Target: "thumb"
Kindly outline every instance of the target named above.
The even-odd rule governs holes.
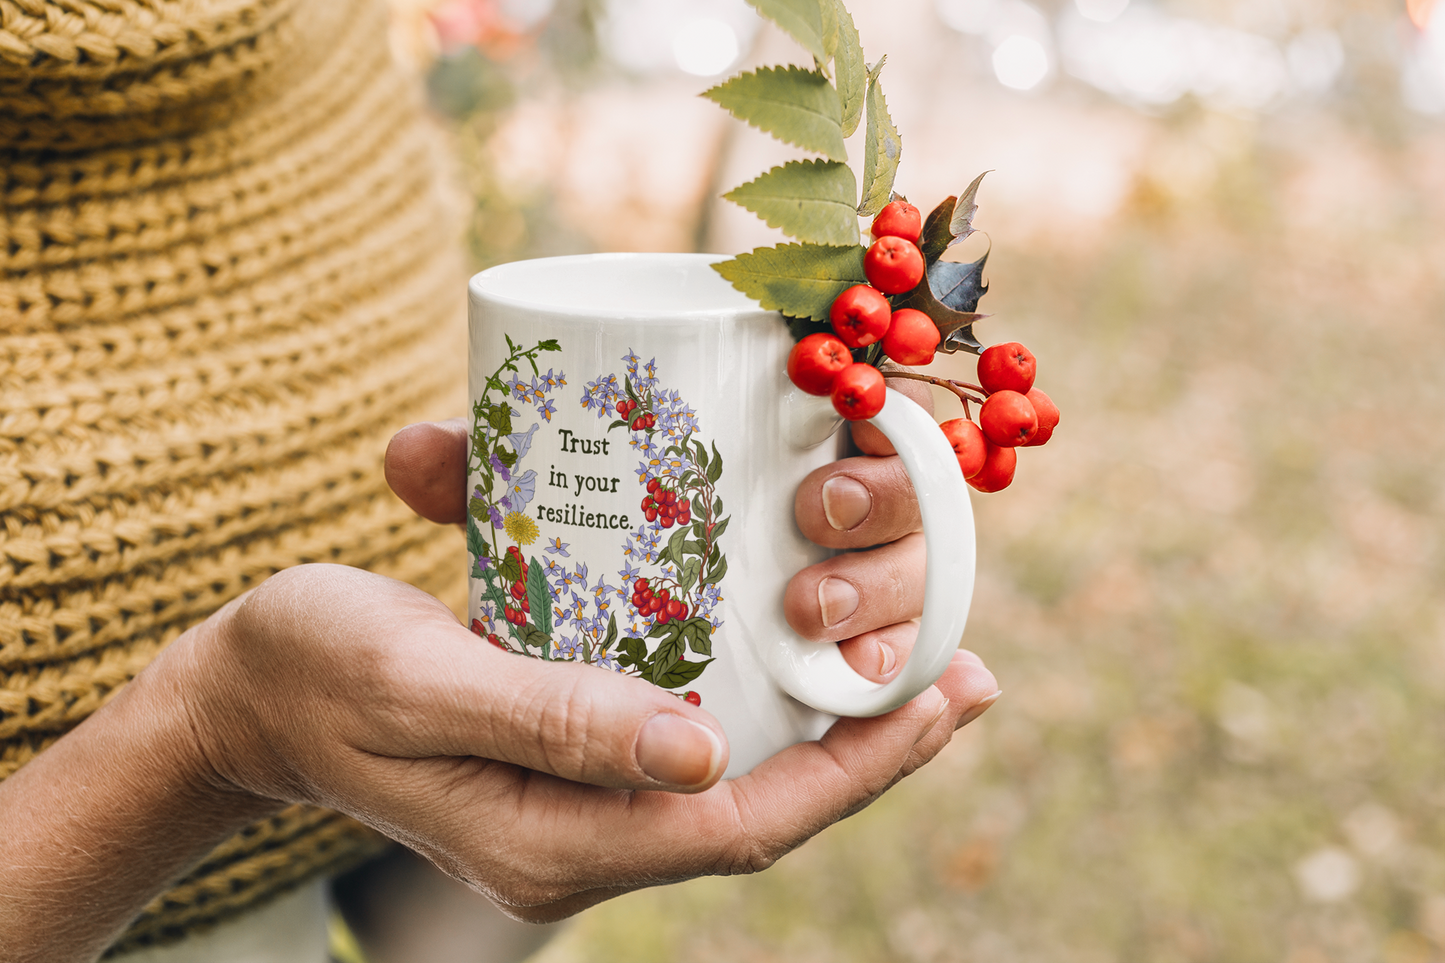
[[[415,758],[440,755],[480,757],[502,761],[579,782],[616,788],[701,792],[715,783],[726,768],[729,747],[720,724],[708,713],[647,682],[587,665],[519,657],[484,643],[466,629],[451,622],[445,642],[410,651],[403,684],[419,702],[415,710],[428,724],[393,736],[382,752]]]

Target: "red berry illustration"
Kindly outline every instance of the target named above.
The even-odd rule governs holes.
[[[805,392],[814,395],[827,395],[831,392],[834,376],[854,361],[847,347],[837,336],[816,332],[805,337],[796,343],[788,356],[787,369],[788,375],[793,384]]]
[[[856,363],[849,366],[836,376],[831,394],[833,405],[840,415],[849,420],[864,420],[872,417],[880,411],[886,398],[886,389],[883,376],[879,370],[868,364]]]
[[[513,584],[510,589],[510,594],[516,599],[520,600],[526,596],[526,586],[520,581]]]
[[[887,236],[898,236],[916,245],[920,237],[922,226],[922,216],[920,210],[905,200],[900,199],[888,203],[876,217],[871,228],[872,235],[876,238]]]
[[[1038,432],[1024,447],[1032,447],[1042,445],[1048,441],[1061,416],[1059,410],[1046,393],[1037,388],[1030,388],[1026,396],[1035,409],[1039,423]]]
[[[987,453],[983,467],[978,473],[967,479],[967,483],[981,492],[993,492],[1001,490],[1009,485],[1013,479],[1017,462],[1017,453],[1013,447],[1002,447],[989,443]]]
[[[647,580],[643,578],[638,578],[634,584],[634,590],[637,592],[641,592],[649,590],[651,589]]]
[[[690,690],[685,693],[683,697],[685,701],[695,706],[700,706],[701,702],[701,696],[695,691]]]
[[[654,478],[650,478],[646,484],[646,490],[650,495],[656,493],[660,486],[660,481],[655,476]]]
[[[991,346],[981,353],[977,368],[979,383],[989,393],[1005,390],[1026,394],[1034,383],[1036,372],[1036,358],[1028,349],[1015,341]]]
[[[674,619],[681,619],[686,613],[686,606],[682,601],[674,599],[668,602],[665,608],[668,615]]]
[[[864,255],[864,272],[871,285],[886,294],[901,294],[912,290],[923,277],[925,265],[922,253],[916,245],[905,239],[893,236],[879,238]]]
[[[892,313],[891,323],[883,339],[883,348],[886,355],[896,363],[908,365],[925,365],[931,362],[941,338],[940,332],[932,320],[923,312],[907,308]]]
[[[983,467],[987,451],[987,441],[981,429],[972,421],[962,418],[957,418],[943,423],[939,426],[955,452],[963,477],[968,478],[977,474]]]
[[[834,300],[830,310],[830,319],[834,332],[850,348],[864,347],[877,341],[884,336],[889,327],[891,308],[886,298],[877,290],[867,285],[859,284],[847,289]]]
[[[991,443],[1003,447],[1013,447],[1026,444],[1036,435],[1038,428],[1038,418],[1034,408],[1025,395],[1011,390],[999,390],[990,395],[981,408],[979,422],[984,434]]]

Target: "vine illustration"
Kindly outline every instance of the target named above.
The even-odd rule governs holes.
[[[580,405],[602,419],[616,414],[607,431],[626,428],[630,448],[642,457],[635,474],[645,494],[641,504],[644,521],[624,539],[620,586],[608,585],[604,575],[593,584],[585,561],[571,562],[570,545],[559,536],[546,540],[543,560],[522,553],[541,536],[536,521],[524,512],[536,493],[536,471],[520,469],[540,423],[518,432],[512,421],[522,416],[511,402],[530,403],[547,422],[556,411],[551,392],[566,385],[564,373],[541,373],[536,360],[541,352],[559,350],[555,341],[543,341],[526,350],[507,337],[509,355],[490,378],[474,407],[469,469],[480,477],[469,504],[467,535],[473,578],[483,583],[471,629],[504,650],[546,659],[586,662],[676,690],[699,677],[712,658],[711,635],[722,624],[715,614],[728,564],[719,542],[729,523],[715,487],[723,471],[722,453],[697,441],[698,417],[677,392],[660,387],[655,360],[644,363],[629,350],[624,377],[602,375],[585,385]],[[526,360],[535,372],[530,383],[520,377],[518,363]],[[502,550],[498,531],[512,542]]]

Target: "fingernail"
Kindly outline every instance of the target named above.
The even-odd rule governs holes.
[[[871,510],[871,495],[866,486],[851,477],[834,475],[823,484],[821,492],[824,514],[831,527],[838,531],[848,531],[863,523]]]
[[[879,675],[886,678],[896,663],[896,656],[891,647],[885,644],[880,644],[881,654]]]
[[[935,728],[939,721],[946,713],[950,705],[949,700],[938,691],[936,687],[932,687],[920,698],[926,700],[930,698],[937,699],[938,705],[928,722],[921,728],[915,741],[915,745],[928,735]]]
[[[1003,691],[999,690],[980,701],[969,709],[961,716],[956,724],[955,729],[961,728],[975,720],[988,710],[1001,695]]]
[[[649,777],[659,782],[685,788],[706,784],[714,777],[722,759],[722,745],[716,734],[707,727],[670,712],[661,712],[651,718],[641,729],[636,743],[636,758],[641,769]]]
[[[821,620],[824,627],[830,627],[847,618],[855,612],[859,603],[858,591],[848,582],[838,578],[829,577],[823,579],[818,585],[818,593]]]

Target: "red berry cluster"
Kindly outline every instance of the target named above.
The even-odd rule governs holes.
[[[983,352],[978,363],[978,379],[986,397],[980,411],[978,425],[965,418],[954,419],[940,425],[953,448],[964,476],[973,487],[984,492],[998,491],[1012,483],[1016,467],[1016,448],[1040,446],[1049,440],[1060,419],[1059,409],[1043,391],[1035,387],[1036,359],[1027,348],[1015,341],[992,346]]]
[[[680,501],[676,490],[664,488],[658,478],[652,478],[647,482],[646,489],[648,493],[641,502],[641,507],[648,522],[660,521],[661,528],[671,528],[675,524],[686,525],[691,522],[691,501],[685,497]]]
[[[484,624],[478,619],[473,619],[470,627],[472,632],[484,638],[493,645],[503,650],[507,650],[507,646],[497,634],[487,632]]]
[[[620,418],[628,421],[629,430],[638,431],[654,427],[656,423],[655,415],[649,412],[641,414],[634,419],[631,414],[638,408],[638,403],[633,400],[625,400],[616,404],[616,412]]]
[[[942,336],[929,317],[911,308],[893,310],[886,296],[911,292],[923,278],[926,263],[918,245],[922,224],[920,211],[906,201],[896,200],[885,206],[873,223],[872,233],[877,240],[864,255],[864,271],[870,283],[851,286],[835,299],[829,313],[834,335],[816,333],[800,340],[789,356],[788,371],[794,383],[807,393],[831,396],[835,409],[848,420],[870,419],[881,409],[885,396],[883,377],[871,364],[855,363],[851,351],[881,341],[883,353],[899,364],[920,365],[931,362]]]
[[[527,593],[528,566],[517,546],[508,546],[507,554],[515,559],[520,565],[520,576],[510,585],[508,592],[517,603],[517,607],[504,606],[504,617],[510,623],[520,626],[526,623],[530,609]]]
[[[880,411],[885,399],[884,377],[874,365],[855,361],[852,351],[881,342],[882,353],[902,366],[930,364],[942,339],[938,328],[927,314],[910,308],[893,309],[887,296],[909,293],[923,280],[926,263],[918,243],[923,225],[920,211],[906,201],[896,200],[885,206],[873,223],[872,234],[877,239],[864,256],[864,270],[870,284],[848,287],[832,302],[830,319],[834,334],[816,333],[802,338],[791,351],[786,369],[796,387],[813,395],[830,395],[835,409],[847,420],[871,419]],[[1011,483],[1016,467],[1015,448],[1043,445],[1059,422],[1059,410],[1043,392],[1033,386],[1036,358],[1019,343],[1011,342],[984,350],[978,365],[979,385],[966,386],[984,394],[978,425],[968,418],[968,398],[958,384],[916,374],[901,375],[941,384],[965,399],[965,416],[940,425],[956,453],[965,478],[978,491],[995,492]]]
[[[646,578],[638,578],[633,585],[634,590],[631,600],[633,606],[643,618],[656,618],[657,624],[664,624],[674,620],[681,621],[686,619],[689,614],[688,605],[681,600],[672,598],[670,590],[663,588],[654,592],[652,585]]]

